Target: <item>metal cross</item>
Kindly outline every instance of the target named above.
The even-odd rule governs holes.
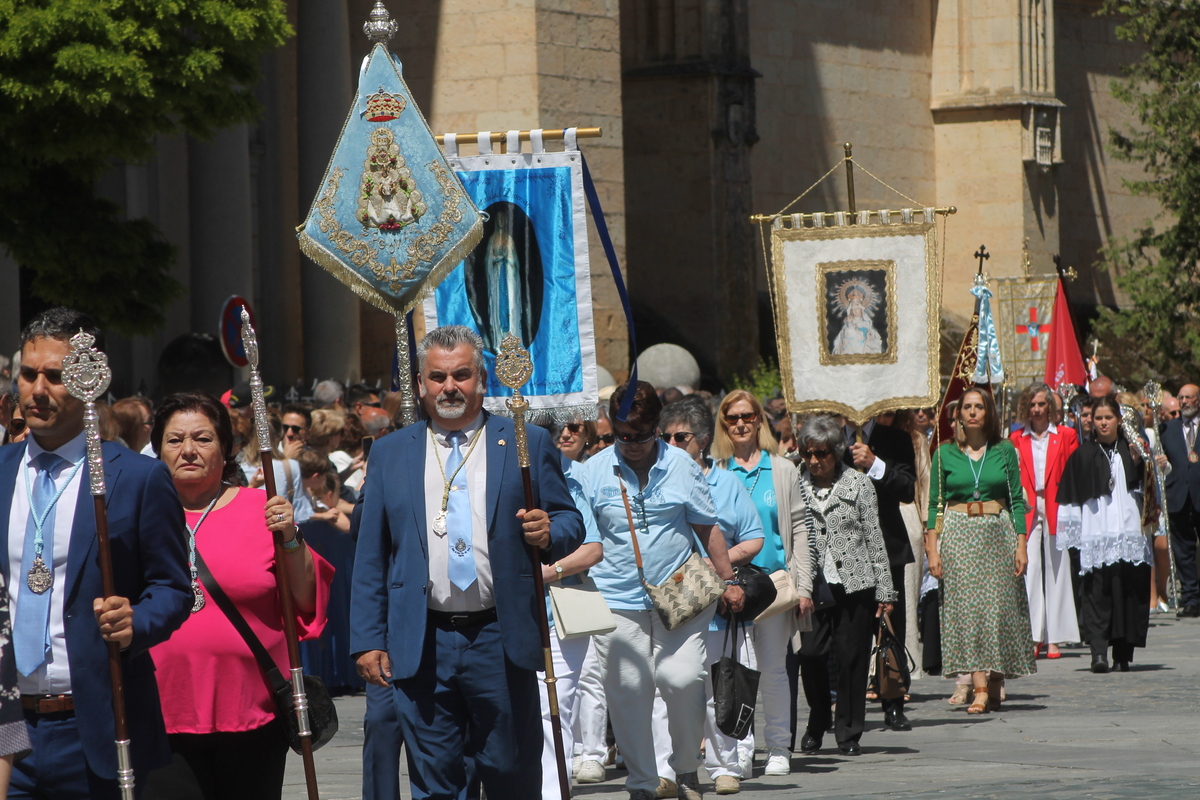
[[[984,261],[990,259],[990,255],[986,250],[986,248],[982,243],[979,249],[974,255],[975,258],[979,260],[979,273],[982,274],[984,265]]]

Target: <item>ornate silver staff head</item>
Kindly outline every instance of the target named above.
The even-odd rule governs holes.
[[[502,384],[512,390],[514,394],[506,403],[513,415],[514,421],[514,430],[518,451],[519,466],[526,467],[530,464],[525,426],[525,413],[528,408],[528,403],[523,397],[519,389],[530,379],[533,369],[530,354],[523,347],[520,340],[510,333],[503,340],[496,359],[496,373]]]
[[[106,354],[95,347],[95,337],[81,330],[70,339],[70,352],[63,360],[62,379],[70,394],[85,403],[85,428],[89,474],[90,490],[93,495],[104,495],[106,491],[98,416],[94,402],[110,387],[111,373]]]
[[[266,412],[263,383],[259,369],[259,350],[255,331],[252,325],[248,311],[243,305],[241,312],[241,335],[251,374],[249,382],[251,390],[254,422],[260,452],[271,452],[269,424]]]
[[[1162,388],[1160,384],[1153,380],[1148,380],[1143,387],[1143,392],[1151,407],[1156,409],[1162,404]]]
[[[397,22],[390,18],[389,13],[383,3],[377,1],[369,14],[368,20],[363,27],[364,32],[373,44],[378,43],[387,44],[395,34],[398,28]]]

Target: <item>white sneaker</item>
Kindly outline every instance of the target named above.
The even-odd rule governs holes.
[[[768,757],[765,764],[764,775],[773,776],[790,775],[790,756],[787,750],[783,748],[771,748],[768,753]]]
[[[742,779],[749,779],[753,777],[754,751],[741,753],[739,760],[739,766]]]
[[[604,766],[597,760],[583,760],[576,776],[576,781],[581,784],[598,783],[603,783],[606,779],[606,774]]]

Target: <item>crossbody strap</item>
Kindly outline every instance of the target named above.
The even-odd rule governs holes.
[[[198,550],[196,554],[197,576],[208,591],[210,597],[229,620],[251,650],[260,669],[266,677],[275,691],[283,688],[287,683],[271,656],[235,605],[211,573]]]

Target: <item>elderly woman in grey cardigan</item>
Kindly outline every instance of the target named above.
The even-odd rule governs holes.
[[[805,470],[800,479],[811,528],[815,565],[814,598],[818,605],[811,630],[801,633],[800,661],[802,682],[810,713],[800,749],[807,754],[817,752],[831,720],[828,655],[836,652],[838,666],[835,732],[840,753],[849,756],[859,755],[866,710],[865,690],[869,669],[869,654],[877,617],[890,610],[896,598],[887,554],[878,520],[876,493],[869,477],[844,465],[842,460],[847,444],[842,427],[834,417],[822,415],[808,419],[797,437]]]

